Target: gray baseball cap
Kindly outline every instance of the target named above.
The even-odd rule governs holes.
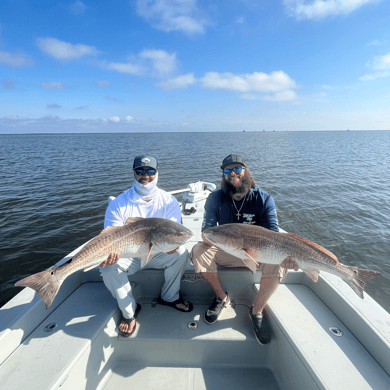
[[[246,165],[241,155],[236,155],[230,154],[232,155],[228,155],[223,161],[221,167],[222,171],[227,165],[233,164],[237,164],[246,167]]]
[[[158,164],[157,160],[153,156],[147,155],[141,155],[134,158],[133,169],[148,167],[153,168],[157,170],[158,168]]]

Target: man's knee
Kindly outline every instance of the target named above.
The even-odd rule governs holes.
[[[200,243],[195,244],[191,252],[190,257],[193,263],[197,261],[203,253],[209,249],[211,247],[206,244],[202,242],[198,242]]]

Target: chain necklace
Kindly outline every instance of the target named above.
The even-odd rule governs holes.
[[[244,204],[246,198],[246,194],[241,205],[240,209],[238,210],[237,206],[236,205],[233,196],[232,198],[234,206],[237,212],[237,214],[236,215],[238,220],[239,220],[241,215],[240,212]]]

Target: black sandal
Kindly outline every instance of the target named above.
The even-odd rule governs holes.
[[[129,319],[124,318],[122,314],[122,318],[121,323],[125,323],[129,326],[131,322],[136,319],[138,315],[141,310],[141,305],[137,303],[136,309],[134,315]],[[124,332],[119,329],[119,326],[118,328],[119,334],[124,337],[130,337],[134,332],[136,328],[137,324],[138,323],[136,323],[131,332]]]
[[[175,301],[171,302],[164,301],[160,295],[157,299],[157,303],[161,304],[162,305],[166,305],[174,308],[179,311],[184,312],[191,312],[193,309],[193,305],[187,300],[183,299],[182,295],[178,297],[180,298]],[[182,308],[177,307],[178,304],[182,304],[188,308],[188,310],[180,309]]]

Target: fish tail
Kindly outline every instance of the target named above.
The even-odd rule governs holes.
[[[15,283],[15,286],[23,287],[27,287],[31,288],[37,292],[44,302],[47,310],[50,307],[54,300],[62,283],[62,282],[58,277],[54,269],[48,269],[50,270],[43,271],[30,276],[26,278],[22,279]]]
[[[380,273],[372,270],[362,269],[355,267],[351,266],[347,268],[352,271],[354,275],[345,281],[361,299],[364,299],[363,292],[365,285],[371,280],[376,277],[380,275]]]

